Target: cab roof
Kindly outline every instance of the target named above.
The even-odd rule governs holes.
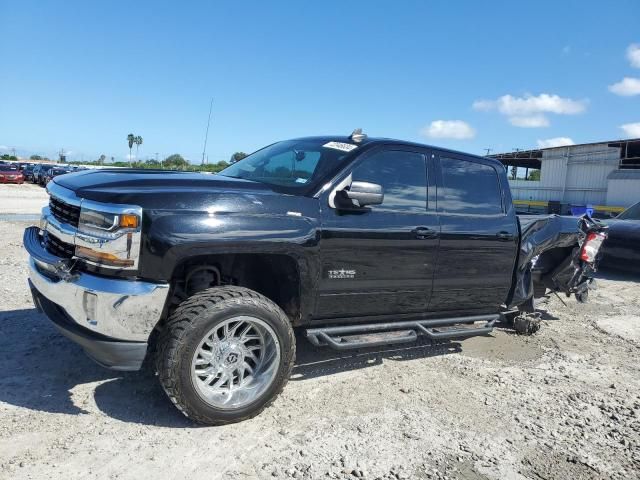
[[[455,150],[432,145],[409,141],[383,137],[366,137],[359,142],[354,142],[350,136],[340,135],[331,136],[329,135],[323,135],[319,136],[309,136],[296,138],[292,140],[311,140],[321,142],[328,142],[332,141],[348,143],[361,146],[388,145],[406,146],[413,147],[427,148],[450,153],[472,157],[491,163],[498,165],[502,165],[500,162],[492,158]]]

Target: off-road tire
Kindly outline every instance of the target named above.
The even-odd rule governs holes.
[[[282,391],[288,381],[295,358],[295,337],[289,319],[279,306],[259,293],[243,287],[223,286],[208,289],[197,293],[180,304],[170,316],[158,339],[156,357],[156,371],[163,388],[174,405],[187,417],[199,423],[211,425],[222,425],[242,421],[256,416],[269,406]],[[233,410],[216,408],[202,399],[191,379],[191,362],[194,352],[204,335],[217,324],[237,315],[249,315],[260,319],[268,324],[277,335],[280,346],[280,362],[276,375],[268,389],[250,404]]]

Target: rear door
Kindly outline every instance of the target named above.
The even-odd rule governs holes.
[[[432,208],[428,208],[427,198],[429,179],[426,152],[416,149],[388,146],[365,153],[344,176],[352,175],[352,180],[380,184],[384,190],[384,202],[380,205],[374,205],[362,212],[345,212],[328,207],[329,190],[320,198],[322,229],[320,248],[322,270],[315,317],[320,318],[337,318],[425,312],[430,296],[437,253],[439,228],[434,199]],[[432,181],[435,188],[435,177]]]
[[[435,155],[439,165],[437,183],[437,207],[441,228],[440,249],[435,273],[432,297],[429,309],[435,311],[450,311],[495,310],[506,300],[511,284],[514,265],[517,253],[518,231],[517,222],[505,177],[500,165],[479,158],[444,152]]]

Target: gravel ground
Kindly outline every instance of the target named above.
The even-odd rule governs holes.
[[[0,299],[0,479],[189,478],[268,479],[272,478],[459,479],[640,479],[640,315],[640,279],[606,273],[585,306],[568,299],[566,307],[555,297],[540,307],[544,321],[540,332],[527,338],[499,328],[490,336],[455,342],[342,354],[314,348],[299,336],[298,358],[291,381],[274,405],[254,419],[238,424],[215,428],[194,425],[173,408],[150,371],[124,374],[105,370],[86,358],[80,348],[67,341],[33,308],[26,282],[26,254],[21,247],[22,230],[29,223],[0,220]],[[13,198],[17,189],[0,189],[0,205],[6,193]]]
[[[42,208],[47,204],[48,198],[46,190],[38,185],[26,183],[21,185],[7,184],[0,185],[0,216],[8,214],[39,214]]]

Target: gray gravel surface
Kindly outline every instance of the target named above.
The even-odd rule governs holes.
[[[544,320],[540,332],[527,338],[500,329],[490,336],[457,342],[341,354],[314,348],[299,336],[299,353],[292,378],[281,397],[259,417],[243,423],[216,428],[193,425],[169,403],[151,371],[124,374],[103,369],[85,357],[81,349],[65,339],[33,308],[26,282],[26,254],[21,247],[21,234],[27,223],[0,221],[0,479],[182,478],[270,479],[274,478],[409,479],[640,479],[640,343],[637,336],[640,300],[640,278],[606,274],[586,306],[567,299],[567,308],[554,297],[541,307]]]

